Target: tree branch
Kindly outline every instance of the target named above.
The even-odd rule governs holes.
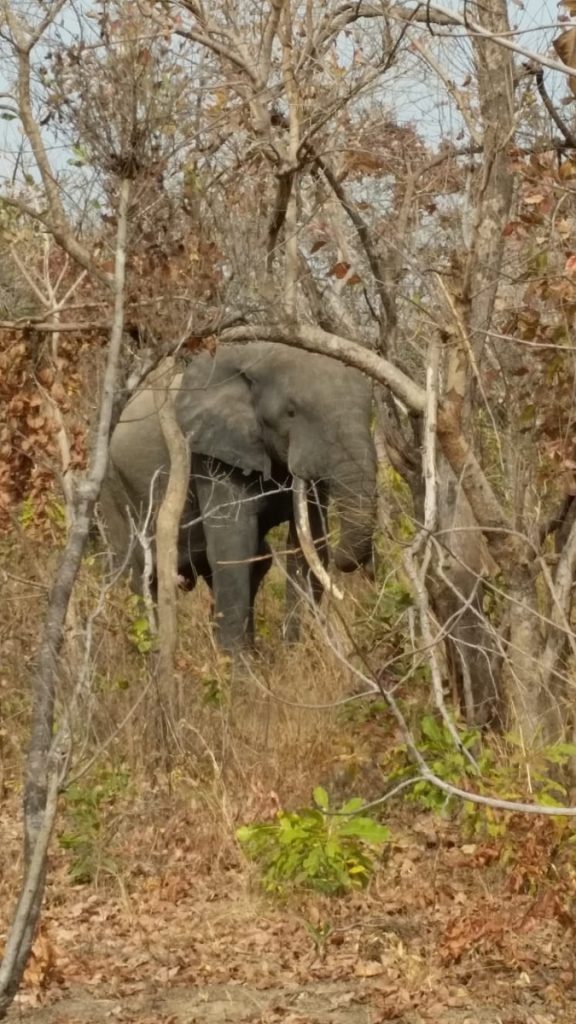
[[[529,64],[528,67],[529,72],[535,75],[537,88],[546,109],[563,136],[568,146],[576,149],[576,137],[566,124],[554,106],[545,86],[543,71],[541,67],[534,67]]]
[[[63,5],[59,0],[34,33],[28,36],[20,21],[8,3],[3,4],[4,13],[11,32],[17,56],[18,67],[17,90],[19,115],[41,176],[49,208],[49,218],[39,217],[53,233],[56,240],[79,264],[110,286],[111,279],[98,269],[91,254],[75,237],[69,226],[67,217],[60,198],[59,188],[48,157],[39,127],[33,115],[30,84],[31,74],[30,54],[32,49]]]
[[[0,1020],[4,1017],[23,976],[39,918],[44,888],[48,844],[56,818],[58,790],[66,772],[72,741],[67,717],[53,737],[57,688],[61,669],[60,657],[69,605],[88,536],[95,504],[106,469],[114,393],[123,336],[124,295],[129,182],[123,181],[120,192],[114,283],[114,313],[98,422],[92,446],[90,464],[86,480],[77,489],[75,515],[49,595],[44,626],[32,688],[33,700],[31,738],[27,757],[24,798],[24,825],[25,877],[7,940],[0,976]]]
[[[301,106],[298,86],[295,75],[293,61],[293,32],[290,3],[283,3],[282,10],[280,39],[282,50],[282,75],[288,103],[288,136],[287,157],[289,167],[297,166],[300,141]],[[284,298],[286,315],[290,321],[296,321],[297,305],[297,289],[299,265],[298,250],[298,208],[295,187],[295,171],[289,175],[285,208],[284,257]]]
[[[333,357],[366,373],[381,384],[390,388],[394,394],[416,412],[424,412],[426,398],[425,391],[392,363],[374,352],[350,340],[328,332],[319,327],[302,324],[298,324],[289,326],[251,324],[223,330],[219,335],[223,342],[241,342],[253,340],[263,340],[274,341]]]
[[[382,355],[386,355],[393,343],[393,337],[396,331],[397,321],[396,306],[392,296],[393,290],[390,272],[373,244],[368,226],[353,203],[349,199],[342,185],[324,158],[316,155],[315,160],[321,168],[328,183],[354,226],[371,268],[385,319],[384,323],[380,322],[380,343],[379,347]]]
[[[563,62],[529,49],[514,41],[514,33],[506,34],[492,32],[470,18],[468,14],[463,15],[437,4],[419,3],[411,7],[384,1],[380,4],[356,2],[344,3],[334,14],[334,25],[338,24],[340,32],[347,25],[364,18],[370,19],[381,18],[386,15],[401,21],[422,25],[444,27],[462,27],[470,38],[475,36],[489,40],[540,65],[547,67],[568,77],[576,77],[576,69],[570,67]]]

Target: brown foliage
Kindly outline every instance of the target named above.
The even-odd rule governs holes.
[[[74,357],[78,354],[73,340],[69,339],[61,347],[58,357],[54,360],[48,357],[45,338],[31,330],[27,332],[0,330],[0,532],[8,530],[21,502],[27,498],[33,507],[35,523],[39,525],[43,522],[57,493],[55,483],[57,450],[56,437],[59,428],[58,415],[70,414],[72,397],[79,392],[80,378],[74,367]],[[85,429],[76,416],[69,425],[70,468],[83,467],[85,458],[84,442]]]

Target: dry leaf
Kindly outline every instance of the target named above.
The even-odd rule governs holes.
[[[383,964],[378,961],[365,961],[357,964],[354,972],[357,977],[366,978],[382,975],[385,971]]]
[[[576,177],[576,163],[569,160],[565,160],[561,165],[558,172],[560,179],[563,180],[571,179]]]
[[[332,266],[328,272],[329,275],[338,278],[336,279],[341,279],[345,278],[350,269],[350,264],[344,261],[341,261],[336,263]]]
[[[576,27],[572,27],[563,33],[553,41],[553,46],[561,60],[567,65],[572,68],[576,68]],[[576,76],[570,76],[568,79],[569,86],[573,94],[576,95]]]

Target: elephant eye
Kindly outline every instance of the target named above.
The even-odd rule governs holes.
[[[293,406],[289,406],[287,409],[287,415],[289,418],[293,418],[296,414],[295,408]]]

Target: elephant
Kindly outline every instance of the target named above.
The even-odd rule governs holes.
[[[178,540],[178,573],[182,584],[190,590],[202,576],[212,589],[217,643],[224,651],[233,653],[250,646],[254,637],[254,604],[257,591],[273,560],[265,535],[278,524],[288,522],[287,640],[295,639],[298,629],[295,607],[303,584],[309,583],[316,602],[324,590],[321,568],[328,564],[327,509],[328,497],[334,504],[340,529],[333,560],[337,568],[347,573],[370,561],[375,523],[376,455],[371,432],[371,387],[363,374],[327,356],[309,353],[284,344],[256,341],[245,344],[221,343],[213,353],[204,350],[193,355],[182,374],[174,378],[176,417],[190,448],[190,482]],[[116,558],[131,570],[133,586],[138,591],[144,566],[143,549],[132,541],[150,506],[152,490],[156,507],[163,477],[165,481],[169,460],[157,414],[157,396],[145,386],[128,402],[111,436],[108,471],[101,494],[101,510],[106,532]],[[311,537],[312,556],[301,538]]]

